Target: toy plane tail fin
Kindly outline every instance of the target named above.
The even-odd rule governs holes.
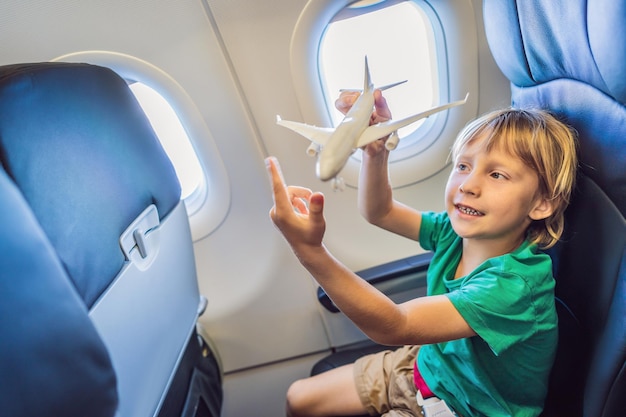
[[[369,69],[367,56],[365,56],[365,60],[364,79],[364,86],[363,91],[371,91],[375,88],[374,87],[373,83],[371,82],[371,78]]]
[[[371,92],[375,89],[379,89],[383,91],[385,90],[407,82],[407,80],[405,80],[386,85],[380,87],[374,86],[371,80],[371,77],[369,69],[368,60],[367,56],[365,56],[364,81],[364,86],[363,90],[355,89],[341,89],[338,91],[343,92],[347,91],[352,92],[363,92],[367,91]]]
[[[376,87],[374,88],[379,89],[383,91],[404,83],[408,81],[406,80],[402,80],[404,81],[401,81],[386,85],[380,87]],[[340,93],[345,92],[356,92],[361,93],[365,90],[357,89],[340,89],[339,91]]]
[[[403,81],[396,82],[394,83],[379,87],[376,87],[376,88],[384,91],[385,90],[396,86],[404,83],[408,81],[407,80],[403,80]]]

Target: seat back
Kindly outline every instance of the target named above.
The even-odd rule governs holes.
[[[114,415],[118,402],[115,373],[108,353],[97,331],[87,315],[87,310],[43,230],[18,189],[3,169],[0,169],[0,332],[0,402],[3,415],[24,417],[41,415],[106,417]]]
[[[24,269],[15,266],[9,276],[2,268],[2,286],[19,289],[20,297],[11,302],[17,306],[4,324],[20,336],[18,346],[2,346],[0,361],[10,363],[15,350],[23,351],[24,361],[12,368],[9,380],[38,371],[43,361],[53,367],[38,384],[27,381],[16,388],[16,396],[0,388],[3,410],[7,401],[18,409],[27,401],[39,401],[41,384],[63,387],[74,378],[81,385],[72,368],[54,364],[83,338],[65,329],[76,320],[89,336],[90,347],[82,352],[98,364],[108,384],[106,392],[118,392],[119,404],[115,406],[115,395],[109,395],[107,407],[71,412],[71,407],[54,414],[42,402],[42,412],[16,412],[9,415],[111,415],[111,409],[120,417],[156,415],[195,326],[201,298],[198,291],[191,236],[176,174],[142,110],[124,80],[109,69],[85,64],[39,63],[0,67],[0,159],[5,175],[1,179],[22,208],[19,212],[42,243],[37,249],[24,252],[17,242],[21,236],[2,236],[0,245],[12,248],[10,252],[1,252],[2,262],[21,262]],[[48,319],[44,328],[20,324],[32,314],[45,314]],[[57,310],[71,301],[74,315],[68,324],[65,320],[72,314],[58,315]],[[81,390],[75,390],[70,397],[58,398],[67,405],[81,396]],[[55,267],[30,271],[43,258]],[[43,343],[53,354],[38,356],[36,346]],[[43,283],[64,288],[64,294],[50,292]],[[3,199],[3,214],[13,210]]]
[[[511,82],[512,104],[519,107],[531,106],[548,109],[577,130],[580,142],[580,164],[578,184],[566,216],[566,229],[561,243],[550,251],[555,267],[557,306],[559,314],[559,343],[556,361],[552,373],[544,416],[620,417],[626,415],[626,259],[625,255],[626,227],[626,61],[626,2],[603,0],[591,2],[579,0],[544,0],[529,2],[509,0],[484,0],[484,18],[488,42],[498,65]]]

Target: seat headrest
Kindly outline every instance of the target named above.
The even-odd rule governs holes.
[[[626,79],[623,75],[626,58],[626,27],[623,22],[626,18],[626,3],[609,0],[596,0],[592,7],[587,2],[555,1],[514,2],[508,1],[491,1],[485,9],[485,27],[491,50],[500,68],[511,82],[520,87],[533,86],[561,78],[567,78],[587,84],[603,92],[622,104],[626,104]]]
[[[21,191],[56,251],[63,265],[87,307],[91,306],[123,266],[125,259],[118,242],[121,233],[145,208],[154,203],[163,219],[180,200],[180,187],[174,170],[143,111],[124,80],[109,69],[86,64],[60,63],[37,63],[0,67],[0,162]]]
[[[626,31],[626,3],[609,0],[595,0],[592,7],[587,1],[545,0],[529,2],[497,0],[484,0],[485,28],[489,45],[497,64],[511,82],[513,105],[541,107],[550,110],[577,130],[580,138],[580,165],[583,172],[596,182],[617,206],[622,215],[626,215],[626,180],[623,174],[626,163],[626,148],[623,144],[626,127]]]

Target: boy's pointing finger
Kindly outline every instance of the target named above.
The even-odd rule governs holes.
[[[270,214],[275,213],[276,210],[291,210],[291,204],[290,204],[287,190],[282,173],[280,169],[280,165],[275,157],[269,157],[265,159],[266,166],[269,174],[273,192],[274,207],[272,208]]]

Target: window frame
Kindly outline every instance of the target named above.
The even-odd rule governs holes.
[[[433,24],[439,79],[439,104],[461,99],[469,92],[469,99],[465,105],[445,111],[432,116],[412,134],[421,136],[415,139],[408,156],[399,154],[390,156],[389,170],[393,180],[393,188],[399,188],[422,182],[446,169],[449,164],[449,151],[454,139],[465,123],[477,115],[478,68],[477,49],[477,33],[476,22],[467,19],[466,15],[474,13],[472,5],[463,3],[453,8],[438,3],[425,0],[385,0],[374,7],[382,7],[402,1],[411,1],[423,9]],[[340,11],[354,2],[349,0],[309,0],[298,20],[292,36],[290,50],[290,61],[295,91],[304,122],[320,126],[333,126],[324,95],[324,88],[319,71],[319,47],[326,27]],[[348,187],[357,188],[360,162],[353,154],[340,174]],[[463,68],[463,71],[451,71],[450,68]]]
[[[384,0],[377,2],[370,2],[358,7],[352,7],[354,3],[350,4],[339,10],[328,23],[329,25],[345,19],[350,19],[382,10],[403,3],[410,3],[430,24],[426,29],[427,41],[432,48],[429,60],[432,75],[435,79],[430,91],[432,98],[428,105],[411,113],[414,114],[432,107],[445,103],[448,96],[448,86],[445,77],[439,76],[441,68],[447,75],[447,56],[436,45],[445,44],[443,37],[443,31],[431,8],[419,5],[422,2],[399,0]],[[422,120],[420,125],[408,134],[402,136],[398,148],[391,153],[389,160],[392,164],[396,161],[411,157],[427,149],[437,137],[446,121],[440,115],[436,115]],[[333,124],[334,102],[337,93],[328,90],[323,72],[322,63],[322,47],[325,40],[327,30],[325,29],[320,42],[318,61],[320,79],[330,119]],[[376,75],[372,70],[372,57],[369,55],[370,65],[370,71],[375,85],[381,85],[376,79]],[[361,152],[356,152],[350,157],[356,159],[360,164],[361,158]]]
[[[165,142],[159,135],[159,124],[163,121],[154,115],[149,113],[144,106],[144,100],[151,100],[147,98],[145,94],[158,96],[158,101],[170,108],[162,109],[161,104],[157,110],[159,112],[159,116],[163,116],[162,110],[168,113],[167,118],[174,117],[178,125],[175,130],[183,129],[180,134],[184,136],[187,143],[182,145],[185,150],[185,157],[190,151],[195,159],[194,169],[200,170],[200,174],[194,178],[195,182],[195,186],[192,191],[186,195],[181,191],[181,197],[185,200],[188,211],[192,213],[200,198],[204,194],[203,189],[206,189],[205,178],[205,174],[191,140],[188,135],[181,121],[169,101],[161,95],[159,91],[139,80],[132,80],[126,79],[127,83],[135,95],[151,123],[156,134],[161,141],[163,149],[169,154],[168,149],[173,146],[173,142],[169,141]],[[177,164],[175,156],[169,155],[178,176],[182,190],[185,190],[185,182],[181,177],[181,170],[188,169]],[[146,105],[153,106],[154,102],[146,102]],[[173,139],[178,139],[177,134]],[[169,122],[167,127],[171,129]],[[138,86],[141,90],[136,90]]]
[[[79,51],[60,56],[50,60],[60,62],[85,62],[110,68],[117,73],[128,82],[141,82],[158,92],[173,108],[187,134],[202,170],[203,177],[197,189],[183,200],[188,214],[193,241],[197,241],[207,236],[220,226],[228,213],[231,201],[230,185],[226,170],[212,135],[199,110],[191,98],[177,82],[161,69],[145,61],[130,55],[109,51]]]

